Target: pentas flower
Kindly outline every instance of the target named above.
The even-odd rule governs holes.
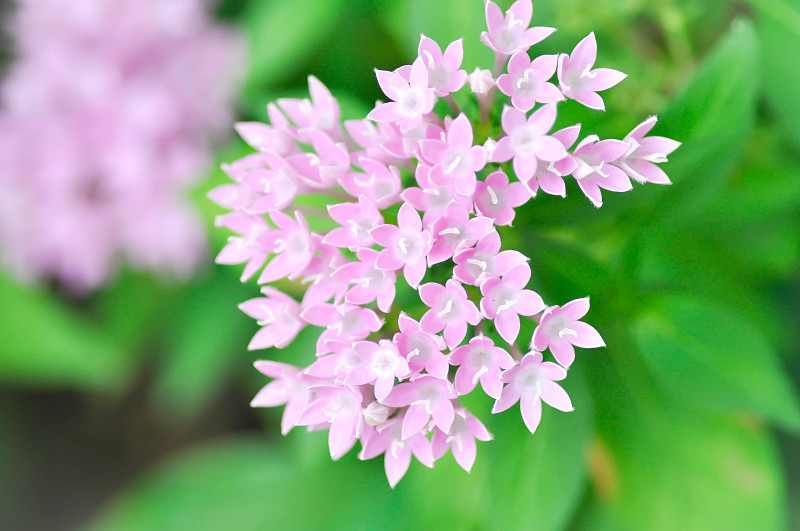
[[[465,89],[461,40],[442,46],[423,35],[415,60],[393,71],[376,71],[379,85],[391,101],[377,104],[365,120],[350,120],[341,128],[337,101],[318,79],[310,78],[310,100],[282,100],[269,108],[270,125],[248,122],[237,129],[258,152],[224,167],[233,181],[208,195],[230,212],[219,217],[216,224],[235,233],[217,258],[220,263],[243,264],[243,280],[256,276],[260,284],[286,279],[293,297],[267,286],[261,296],[240,306],[262,326],[250,348],[287,347],[303,327],[317,328],[316,346],[304,369],[266,361],[259,369],[274,380],[252,402],[257,408],[287,404],[281,430],[300,424],[312,430],[329,430],[330,455],[336,460],[361,441],[361,460],[383,455],[389,485],[394,486],[409,469],[412,456],[429,468],[449,451],[460,466],[469,472],[476,458],[476,442],[493,438],[477,415],[461,404],[461,396],[480,391],[496,401],[492,413],[499,413],[519,401],[525,426],[533,433],[540,422],[542,400],[561,411],[572,411],[571,401],[559,384],[575,359],[574,347],[591,348],[604,345],[597,330],[580,320],[589,311],[588,297],[559,306],[546,303],[531,282],[530,257],[508,246],[508,229],[520,208],[529,208],[538,191],[565,197],[570,179],[599,207],[601,189],[620,191],[631,188],[630,180],[667,183],[657,166],[678,146],[673,140],[648,135],[656,118],[646,120],[621,141],[589,135],[579,142],[580,124],[552,131],[563,95],[596,108],[595,94],[616,77],[606,70],[592,70],[596,52],[593,39],[584,41],[571,55],[528,57],[526,50],[554,30],[530,27],[532,2],[518,0],[505,15],[492,1],[486,4],[488,30],[481,38],[497,53],[493,72],[479,68],[469,76],[470,88]],[[561,91],[549,81],[557,69]],[[521,346],[530,342],[534,351],[523,356]],[[452,116],[432,110],[452,108]],[[446,98],[448,105],[435,105],[438,98]],[[456,100],[450,93],[467,91]]]
[[[502,74],[497,81],[497,85],[502,92],[511,98],[512,105],[520,111],[530,111],[536,103],[553,103],[563,100],[564,96],[554,84],[548,82],[556,72],[558,60],[557,55],[544,55],[531,60],[526,52],[516,52],[511,58],[508,64],[508,74]]]
[[[532,352],[523,357],[520,363],[503,374],[503,381],[507,384],[503,389],[500,397],[496,402],[492,411],[496,413],[504,411],[519,401],[522,418],[530,431],[533,434],[540,423],[542,410],[541,401],[545,402],[552,407],[566,412],[574,410],[570,398],[561,386],[554,382],[565,379],[568,373],[559,365],[549,362],[543,362],[542,354],[538,352]]]
[[[596,60],[598,46],[593,32],[578,43],[571,54],[563,54],[559,55],[557,72],[561,91],[563,95],[593,109],[606,110],[602,97],[596,93],[610,88],[622,81],[627,75],[616,70],[605,68],[592,69]]]
[[[606,346],[604,342],[597,331],[589,324],[581,322],[580,319],[585,316],[589,309],[589,298],[583,298],[569,302],[562,307],[554,306],[546,308],[536,329],[533,334],[531,346],[540,352],[548,348],[558,362],[567,369],[573,363],[575,356],[573,345],[585,348],[594,348]]]

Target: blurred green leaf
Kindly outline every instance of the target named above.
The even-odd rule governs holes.
[[[238,309],[238,304],[259,294],[249,286],[243,285],[227,272],[227,266],[218,266],[206,278],[193,284],[180,302],[181,310],[171,322],[169,328],[168,347],[160,362],[162,367],[155,384],[155,399],[164,411],[181,419],[192,419],[219,392],[227,379],[239,367],[247,366],[249,359],[246,349],[253,327],[252,320]]]
[[[242,15],[243,24],[249,47],[249,70],[245,86],[245,93],[256,93],[266,85],[275,83],[296,73],[298,64],[324,40],[335,28],[341,10],[347,3],[322,0],[295,0],[289,1],[271,0],[250,2]]]
[[[716,416],[698,416],[677,409],[656,417],[654,410],[648,424],[649,431],[642,429],[629,433],[624,443],[617,439],[610,458],[617,467],[613,473],[617,475],[604,511],[599,511],[598,518],[606,521],[604,526],[585,525],[586,529],[670,531],[685,529],[712,531],[777,531],[785,529],[784,487],[779,459],[771,437],[765,430]],[[636,419],[629,418],[632,427],[637,425]]]
[[[773,441],[767,430],[743,418],[714,414],[686,406],[686,402],[665,396],[626,341],[624,330],[619,335],[605,337],[614,348],[609,350],[609,357],[596,357],[589,361],[593,374],[591,382],[597,404],[598,426],[601,438],[591,451],[591,466],[595,498],[580,529],[627,531],[661,531],[688,530],[723,531],[780,530],[785,527],[785,494],[780,461]]]
[[[5,275],[0,274],[0,322],[3,328],[0,338],[0,381],[7,384],[40,387],[73,388],[89,391],[116,391],[127,382],[132,373],[133,359],[111,337],[92,323],[36,287],[22,287]]]
[[[456,0],[399,0],[390,4],[390,8],[385,9],[383,17],[388,30],[398,39],[410,60],[416,57],[421,34],[435,40],[443,50],[453,41],[463,38],[464,57],[463,66],[470,73],[477,66],[486,69],[491,69],[494,61],[493,52],[480,41],[480,33],[485,30],[484,2]]]
[[[788,0],[750,0],[758,10],[759,36],[762,48],[761,71],[765,96],[787,134],[800,146],[800,131],[797,126],[800,121],[800,101],[798,101],[796,87],[800,86],[800,2]]]
[[[649,185],[637,191],[629,201],[615,203],[610,211],[646,205],[632,215],[637,219],[664,225],[671,225],[703,214],[708,205],[717,201],[719,192],[725,185],[740,158],[754,122],[758,84],[758,43],[752,23],[738,18],[733,22],[729,31],[706,58],[697,73],[680,94],[661,115],[653,134],[672,138],[683,143],[670,157],[670,161],[664,168],[675,184],[669,187]],[[639,225],[637,221],[623,220],[633,226]],[[653,216],[653,210],[658,212],[659,216]]]
[[[393,503],[393,494],[382,475],[374,468],[347,458],[337,463],[325,463],[317,467],[304,465],[292,454],[266,446],[263,441],[234,439],[198,447],[186,454],[176,456],[137,481],[117,499],[108,508],[90,528],[94,531],[128,529],[170,531],[208,529],[254,530],[285,529],[367,530],[402,528],[403,511]]]
[[[657,381],[667,392],[688,405],[724,412],[749,412],[761,415],[793,430],[800,430],[800,409],[796,395],[780,364],[779,359],[760,331],[739,314],[725,307],[681,293],[661,296],[652,301],[631,323],[631,332],[639,353]]]

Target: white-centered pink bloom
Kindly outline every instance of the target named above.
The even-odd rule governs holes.
[[[316,386],[312,389],[316,397],[306,407],[296,424],[313,427],[320,425],[329,425],[329,447],[331,458],[337,460],[349,451],[361,435],[364,425],[364,419],[361,406],[362,396],[356,389],[350,386]]]
[[[497,85],[501,92],[511,97],[511,102],[514,107],[523,112],[530,111],[536,103],[553,103],[564,100],[564,96],[554,84],[548,82],[556,72],[558,60],[557,55],[543,55],[531,60],[526,52],[516,52],[508,62],[508,74],[502,74],[497,81]]]
[[[615,161],[632,179],[642,183],[646,182],[660,184],[672,184],[664,171],[659,168],[657,164],[667,162],[667,156],[679,147],[681,143],[664,137],[655,136],[645,137],[657,122],[657,118],[654,116],[649,118],[633,129],[622,141],[630,145],[628,150],[619,160]]]
[[[530,279],[531,273],[529,265],[525,263],[514,267],[499,278],[492,278],[481,284],[481,292],[483,296],[480,305],[482,314],[486,317],[494,320],[495,326],[501,337],[511,344],[515,343],[520,327],[519,315],[532,316],[542,311],[545,307],[543,300],[535,291],[525,289]]]
[[[376,300],[379,309],[385,313],[389,313],[396,294],[396,272],[382,269],[377,266],[378,251],[368,248],[362,248],[357,251],[358,262],[348,262],[337,269],[332,276],[337,279],[352,285],[345,295],[345,301],[351,304],[364,305]]]
[[[446,433],[438,429],[434,430],[431,441],[434,458],[439,459],[450,449],[456,461],[465,471],[470,472],[476,457],[476,440],[487,441],[492,440],[492,436],[475,416],[465,409],[460,408],[455,411],[455,415],[450,431]]]
[[[450,125],[443,140],[425,139],[420,141],[422,156],[433,165],[429,177],[438,184],[453,186],[458,194],[471,195],[474,191],[477,180],[476,172],[482,169],[486,162],[486,155],[483,147],[473,145],[473,134],[472,127],[466,115],[460,114]]]
[[[301,211],[296,211],[294,219],[279,210],[275,210],[270,213],[270,218],[278,230],[269,232],[262,237],[265,247],[272,251],[275,255],[262,272],[258,280],[259,284],[272,282],[285,277],[291,279],[297,278],[311,261],[314,253],[313,241],[306,221]]]
[[[468,209],[454,200],[448,207],[445,213],[431,226],[434,242],[428,256],[428,261],[430,265],[436,264],[452,258],[457,250],[471,247],[493,229],[493,220],[485,216],[470,217]]]
[[[474,248],[470,248],[457,252],[453,260],[457,264],[454,270],[454,278],[466,284],[479,286],[487,280],[504,274],[513,267],[527,262],[528,258],[521,253],[515,250],[500,251],[501,243],[500,236],[496,231],[492,231],[479,241]]]
[[[492,219],[497,226],[510,225],[515,216],[515,209],[526,203],[530,198],[529,189],[523,184],[519,182],[510,183],[507,175],[501,169],[489,174],[484,182],[478,183],[474,196],[475,208],[484,216]]]
[[[354,385],[374,384],[374,396],[379,401],[384,400],[394,386],[395,378],[405,378],[409,376],[410,372],[407,361],[399,352],[396,344],[389,340],[382,340],[377,343],[365,341],[357,342],[354,347],[359,356],[364,360],[363,364],[354,368],[346,379],[346,383]]]
[[[266,297],[252,299],[239,305],[240,309],[249,316],[257,320],[257,323],[261,328],[252,339],[248,347],[249,350],[262,349],[272,347],[283,348],[290,344],[305,324],[300,317],[300,306],[294,299],[271,287],[267,286],[262,288],[262,292]]]
[[[498,54],[509,55],[519,51],[525,51],[531,46],[543,40],[554,32],[556,28],[542,27],[529,28],[532,16],[532,0],[516,0],[504,15],[500,8],[494,2],[487,0],[485,10],[488,32],[482,32],[481,39],[484,43]]]
[[[610,88],[622,81],[627,75],[616,70],[605,68],[593,69],[597,53],[597,46],[595,36],[593,32],[578,43],[571,54],[563,54],[559,56],[557,72],[561,91],[563,95],[593,109],[600,110],[606,110],[603,98],[596,93]]]
[[[445,347],[445,343],[439,335],[427,332],[418,322],[402,312],[398,318],[398,325],[400,329],[400,333],[395,334],[393,339],[400,353],[407,359],[410,369],[419,375],[424,370],[429,374],[445,380],[448,376],[449,365],[447,357],[442,352]]]
[[[296,424],[312,397],[309,385],[314,380],[309,380],[299,368],[287,364],[271,361],[256,361],[254,365],[257,370],[263,374],[274,379],[260,390],[251,402],[251,407],[271,407],[286,404],[281,422],[281,428],[282,434],[286,435]]]
[[[605,346],[604,342],[597,331],[590,325],[579,320],[589,311],[589,297],[571,301],[562,307],[556,306],[549,307],[545,310],[539,323],[534,332],[531,345],[535,350],[542,351],[549,348],[558,363],[567,368],[573,363],[575,356],[573,345],[583,348],[596,348]]]
[[[422,329],[430,333],[437,333],[444,330],[443,336],[449,348],[454,348],[463,340],[467,332],[467,325],[477,325],[480,320],[480,314],[474,302],[469,299],[463,286],[457,280],[449,279],[445,286],[435,283],[428,283],[420,286],[419,291],[420,298],[430,309],[423,316],[420,322]]]
[[[428,78],[429,86],[434,89],[434,93],[438,98],[460,90],[465,84],[467,80],[467,72],[461,68],[463,57],[463,41],[459,39],[449,44],[444,53],[436,42],[422,34],[418,49],[418,55],[425,65],[428,71]]]
[[[554,162],[564,158],[567,154],[563,144],[557,139],[547,134],[552,128],[556,119],[556,104],[549,104],[540,108],[526,119],[525,113],[509,106],[504,107],[502,118],[503,129],[507,135],[498,141],[493,153],[493,161],[504,162],[513,158],[513,169],[521,181],[527,181],[534,175],[539,160],[547,162]]]
[[[430,468],[434,467],[434,459],[431,448],[431,443],[421,431],[405,439],[402,435],[403,417],[395,417],[371,430],[367,430],[362,445],[362,449],[358,457],[363,460],[371,459],[379,455],[384,454],[385,473],[392,489],[406,473],[410,465],[412,455],[426,467]]]
[[[368,114],[367,118],[379,122],[399,122],[401,130],[408,130],[418,125],[424,115],[432,111],[434,104],[434,92],[428,85],[429,81],[427,68],[422,58],[417,58],[411,66],[409,79],[405,79],[402,75],[396,72],[376,70],[376,74],[378,82],[385,95],[390,98],[391,102],[379,104]]]
[[[427,268],[426,258],[432,244],[430,232],[423,229],[421,218],[411,205],[404,203],[400,208],[398,215],[398,226],[386,224],[375,227],[370,233],[376,242],[385,248],[379,254],[375,263],[379,268],[389,271],[394,271],[402,268],[406,281],[413,287],[418,286],[424,275]]]
[[[360,247],[369,247],[375,243],[369,232],[378,225],[383,224],[383,218],[377,208],[367,197],[362,195],[358,199],[358,203],[343,203],[328,205],[327,210],[332,219],[343,226],[332,230],[322,240],[326,243],[339,247],[347,247],[354,250]]]
[[[632,184],[624,171],[613,164],[627,152],[629,145],[619,140],[599,140],[597,136],[593,135],[580,142],[573,152],[573,157],[577,165],[573,175],[582,191],[597,208],[603,204],[600,188],[616,192],[624,192],[632,189]]]
[[[550,195],[566,197],[566,188],[564,177],[573,173],[577,167],[577,163],[572,155],[567,153],[565,157],[555,162],[539,161],[533,178],[524,183],[534,197],[539,189]],[[575,143],[580,132],[580,123],[554,132],[551,136],[561,142],[565,149],[569,149]]]
[[[541,401],[545,402],[550,406],[565,412],[570,412],[574,409],[567,393],[556,381],[563,380],[567,375],[566,370],[557,364],[550,362],[544,362],[540,352],[532,352],[523,357],[520,364],[508,370],[503,373],[503,381],[507,383],[503,389],[500,397],[496,402],[491,413],[498,413],[506,410],[516,403],[520,403],[521,415],[530,432],[534,433],[540,422],[542,410]]]
[[[454,418],[454,409],[452,401],[456,396],[449,381],[431,376],[423,376],[411,382],[398,383],[382,403],[391,407],[408,407],[402,423],[402,439],[407,439],[418,433],[427,426],[428,422],[432,419],[434,425],[444,432],[448,432]]]
[[[459,395],[468,394],[474,389],[479,381],[486,394],[496,399],[499,398],[502,389],[501,370],[508,369],[514,366],[515,362],[507,351],[494,345],[493,341],[487,337],[480,335],[471,339],[468,345],[463,345],[455,349],[450,356],[450,364],[459,366],[455,378],[455,389]]]
[[[342,129],[340,120],[341,114],[338,102],[323,83],[314,76],[308,76],[310,99],[280,98],[277,103],[299,130],[318,130],[323,132],[337,140],[342,139]],[[274,126],[275,123],[272,113],[270,117]],[[284,126],[280,122],[278,126]]]

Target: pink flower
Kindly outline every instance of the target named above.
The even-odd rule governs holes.
[[[592,32],[576,45],[571,55],[561,54],[559,58],[557,72],[561,91],[563,95],[593,109],[605,110],[603,99],[596,93],[612,87],[622,81],[627,75],[616,70],[604,68],[593,69],[597,53],[597,46],[594,33]]]
[[[413,63],[410,70],[410,79],[405,79],[396,72],[376,70],[378,82],[385,95],[390,98],[392,102],[379,104],[368,114],[367,118],[379,122],[399,122],[402,130],[408,130],[418,125],[424,115],[432,111],[435,100],[433,90],[428,85],[428,73],[425,64],[421,58],[417,58]]]
[[[492,278],[481,284],[481,292],[484,296],[481,301],[481,311],[484,316],[490,319],[494,319],[495,326],[498,332],[508,343],[513,344],[518,336],[520,327],[519,315],[532,316],[546,308],[541,297],[532,290],[524,289],[530,278],[531,272],[527,262],[514,267],[500,278]]]
[[[493,229],[492,219],[482,216],[470,218],[467,208],[454,200],[448,207],[445,214],[438,218],[431,228],[434,238],[434,242],[428,256],[428,261],[430,265],[436,264],[452,258],[456,251],[463,248],[471,247]]]
[[[476,457],[476,445],[475,440],[488,441],[493,438],[482,423],[473,415],[463,408],[459,408],[455,412],[454,420],[448,433],[436,429],[431,440],[434,459],[439,459],[450,449],[456,461],[465,471],[470,472]]]
[[[535,196],[539,188],[551,195],[566,196],[566,188],[563,177],[572,173],[577,167],[577,163],[572,155],[568,153],[565,157],[555,162],[549,162],[539,161],[536,171],[532,179],[525,183],[530,192]],[[560,130],[553,133],[552,137],[558,139],[566,149],[570,148],[576,141],[580,131],[580,123]]]
[[[471,339],[468,345],[463,345],[455,349],[450,356],[450,364],[459,366],[455,378],[455,389],[459,395],[468,394],[474,389],[479,381],[486,394],[496,399],[499,398],[502,389],[501,376],[501,369],[510,369],[515,363],[509,353],[500,347],[496,347],[491,339],[481,335]]]
[[[543,55],[531,60],[526,52],[516,52],[511,58],[508,64],[508,74],[501,75],[497,80],[497,84],[501,92],[511,97],[512,105],[519,110],[526,112],[531,110],[536,103],[553,103],[561,101],[565,98],[554,84],[547,82],[553,76],[556,71],[558,60],[557,55]]]
[[[504,162],[513,158],[513,166],[516,174],[521,181],[528,181],[534,174],[539,160],[554,162],[564,158],[567,154],[562,143],[558,140],[547,134],[553,126],[556,118],[556,104],[548,104],[537,110],[526,120],[525,113],[507,105],[503,110],[502,119],[503,130],[508,134],[497,142],[493,156],[495,161]]]
[[[291,279],[299,277],[305,268],[311,261],[314,251],[311,236],[305,219],[300,211],[295,211],[295,220],[277,209],[269,213],[271,219],[278,229],[269,233],[262,238],[264,245],[276,255],[263,270],[258,280],[259,284],[275,281],[284,277]]]
[[[312,75],[308,77],[311,100],[305,99],[283,98],[278,100],[278,104],[299,129],[317,129],[331,135],[338,140],[341,136],[340,111],[338,103],[324,84]]]
[[[503,275],[513,267],[527,262],[528,258],[517,251],[513,250],[500,251],[501,243],[500,237],[496,231],[492,231],[479,241],[475,248],[470,248],[457,252],[453,260],[457,264],[454,270],[454,277],[464,283],[479,286],[487,280],[494,277]]]
[[[397,416],[372,430],[368,430],[362,440],[362,450],[359,454],[359,459],[366,460],[385,454],[384,462],[386,475],[392,489],[406,473],[410,465],[412,454],[424,465],[429,468],[434,467],[434,460],[431,448],[431,444],[424,434],[419,431],[407,438],[402,437],[403,418]]]
[[[343,174],[340,184],[347,192],[355,197],[364,195],[378,208],[383,209],[400,201],[400,195],[402,188],[399,170],[394,166],[387,166],[381,162],[364,157],[358,159],[357,164],[364,172],[349,171]]]
[[[379,401],[384,400],[394,386],[395,378],[404,378],[410,375],[410,371],[406,359],[400,355],[397,346],[390,340],[380,340],[377,344],[372,342],[364,341],[356,343],[354,347],[359,356],[365,361],[362,365],[353,369],[344,382],[354,385],[374,384],[374,390],[375,398]]]
[[[625,172],[611,163],[616,161],[624,155],[630,146],[626,143],[618,140],[605,140],[599,141],[597,136],[593,135],[580,142],[574,151],[573,156],[577,164],[573,174],[577,181],[579,186],[584,193],[597,208],[603,204],[600,188],[617,192],[622,192],[630,190],[632,186]]]
[[[402,198],[416,209],[424,212],[423,220],[424,226],[429,226],[445,212],[450,204],[455,201],[465,206],[470,206],[470,197],[457,193],[455,189],[448,184],[438,184],[432,181],[430,177],[431,167],[421,164],[417,166],[415,175],[419,188],[415,187],[407,188],[402,194]]]
[[[423,316],[420,322],[422,329],[429,333],[436,333],[444,329],[443,335],[448,347],[453,348],[463,340],[467,331],[467,324],[477,325],[480,320],[480,314],[474,303],[468,299],[467,293],[458,281],[450,279],[445,286],[435,283],[428,283],[420,286],[419,291],[420,298],[430,309]]]
[[[305,324],[300,318],[300,306],[294,299],[271,287],[267,286],[262,288],[262,293],[267,297],[252,299],[241,304],[238,307],[249,316],[257,320],[257,324],[262,327],[255,335],[248,346],[249,350],[262,349],[272,347],[283,348],[290,344]]]
[[[463,49],[462,38],[450,43],[443,54],[438,44],[431,39],[422,35],[419,44],[418,55],[424,62],[428,72],[429,86],[434,89],[434,94],[439,97],[445,96],[462,88],[466,82],[467,78],[466,71],[460,68],[463,58]]]
[[[542,362],[542,355],[537,352],[532,352],[523,357],[520,364],[508,370],[503,373],[503,381],[507,383],[493,408],[491,413],[498,413],[506,410],[519,401],[522,417],[530,432],[534,433],[541,419],[541,401],[545,402],[550,406],[565,412],[574,411],[570,398],[561,386],[554,382],[565,379],[567,372],[562,367],[550,362]]]
[[[393,339],[401,354],[405,356],[408,361],[411,370],[417,372],[424,370],[429,374],[445,380],[448,376],[449,365],[447,357],[442,352],[446,345],[441,337],[433,333],[429,333],[421,327],[420,323],[401,312],[398,318],[398,325],[400,329],[400,333],[395,334]]]
[[[376,262],[378,268],[388,271],[393,271],[402,268],[406,280],[412,287],[416,287],[422,279],[427,268],[426,263],[426,257],[431,247],[431,233],[422,228],[422,222],[419,215],[410,204],[404,203],[399,209],[397,226],[386,224],[375,227],[370,233],[377,243],[386,248],[379,252]]]
[[[351,304],[364,305],[376,300],[379,309],[385,313],[389,312],[396,293],[396,276],[394,271],[387,271],[377,267],[376,263],[379,253],[375,249],[362,248],[357,251],[358,262],[348,262],[337,269],[333,275],[335,279],[354,285],[345,293],[345,301]]]
[[[475,208],[483,215],[494,220],[494,224],[501,226],[510,225],[516,215],[514,209],[526,203],[530,198],[530,193],[524,184],[517,182],[509,184],[508,176],[500,169],[488,175],[485,181],[478,183],[475,193]]]
[[[476,172],[483,168],[486,162],[486,155],[482,146],[473,146],[473,134],[471,125],[466,115],[460,114],[450,125],[445,136],[445,140],[426,139],[420,141],[422,156],[429,162],[434,165],[430,173],[430,178],[438,184],[454,186],[457,194],[470,195],[474,192],[476,180]]]
[[[451,399],[456,398],[451,385],[449,381],[429,376],[423,376],[411,382],[404,382],[396,386],[382,403],[391,407],[408,407],[402,423],[402,439],[405,440],[420,432],[432,418],[434,425],[444,432],[449,432],[454,418],[454,409]]]
[[[616,162],[630,177],[642,183],[647,182],[659,184],[672,184],[667,175],[656,164],[667,162],[667,156],[680,146],[680,142],[663,137],[654,136],[645,138],[657,121],[656,117],[652,116],[633,129],[622,141],[630,146],[623,157]]]
[[[545,310],[532,338],[532,348],[541,351],[549,348],[558,363],[567,368],[573,363],[575,356],[573,345],[583,348],[594,348],[606,346],[604,342],[597,331],[590,325],[579,321],[589,310],[589,297],[571,301],[562,307],[556,306],[549,307]]]
[[[337,460],[349,451],[361,435],[364,425],[364,419],[361,406],[362,396],[355,388],[348,386],[315,386],[313,389],[315,396],[314,400],[308,404],[296,424],[320,428],[329,426],[329,447],[331,458]]]
[[[254,365],[257,370],[263,374],[275,379],[260,390],[251,402],[251,407],[271,407],[286,404],[281,422],[281,431],[284,436],[292,429],[311,400],[312,396],[309,385],[314,382],[306,378],[299,368],[287,364],[271,361],[256,361]]]
[[[368,231],[383,223],[383,218],[377,208],[367,197],[362,195],[358,199],[358,203],[341,203],[327,206],[327,210],[332,219],[343,226],[332,230],[324,237],[323,242],[340,247],[347,247],[353,250],[360,247],[370,247],[375,242]]]
[[[532,16],[532,0],[517,0],[508,10],[504,16],[500,8],[493,2],[487,0],[485,11],[488,32],[481,32],[481,39],[486,45],[497,53],[503,55],[510,55],[519,51],[525,51],[531,46],[543,40],[555,31],[555,28],[543,27],[537,27],[529,28]]]

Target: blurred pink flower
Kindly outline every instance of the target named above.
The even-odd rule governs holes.
[[[122,258],[136,268],[163,270],[182,277],[189,274],[206,249],[202,222],[185,197],[209,163],[208,146],[214,135],[229,128],[241,48],[239,40],[226,29],[212,26],[205,14],[205,2],[193,0],[121,0],[113,1],[85,0],[65,6],[58,0],[21,1],[12,26],[18,57],[0,91],[0,263],[25,280],[56,276],[72,291],[90,290],[107,281]]]

